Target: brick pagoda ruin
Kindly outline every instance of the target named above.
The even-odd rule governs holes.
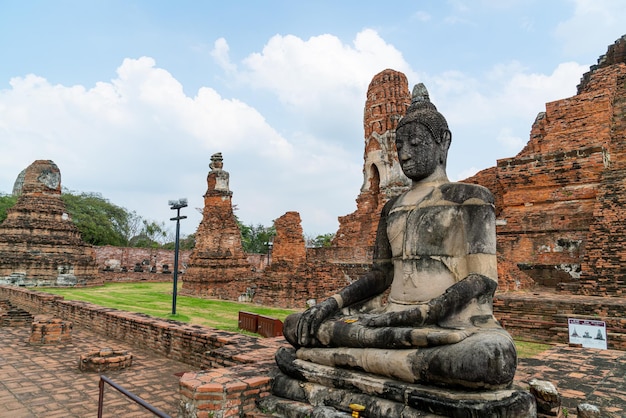
[[[98,279],[94,249],[83,241],[77,228],[71,221],[61,197],[61,173],[56,164],[49,160],[36,160],[19,175],[13,192],[19,195],[17,203],[7,211],[7,217],[0,227],[0,284],[6,284],[24,286],[75,286],[94,285],[103,283]]]
[[[575,96],[547,103],[545,112],[540,112],[532,126],[529,142],[516,157],[498,160],[496,166],[483,171],[466,181],[482,184],[490,189],[496,197],[498,251],[502,259],[508,262],[509,272],[519,269],[525,273],[527,283],[517,283],[523,288],[534,281],[536,285],[577,293],[601,296],[621,296],[625,294],[624,266],[626,261],[626,106],[626,35],[615,42],[582,79]]]
[[[237,299],[233,292],[235,281],[251,276],[251,267],[243,250],[240,231],[232,208],[232,193],[229,188],[229,173],[223,169],[223,159],[221,153],[217,153],[211,156],[210,171],[207,177],[207,191],[204,196],[203,218],[196,231],[196,243],[189,260],[189,264],[183,278],[182,293],[224,299]]]

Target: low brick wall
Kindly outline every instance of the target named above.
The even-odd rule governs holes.
[[[624,314],[626,310],[626,299],[620,298],[607,298],[572,295],[556,293],[509,292],[496,295],[494,299],[494,311],[495,315],[513,337],[523,340],[544,343],[569,343],[568,318],[587,319],[605,321],[607,328],[607,344],[609,349],[626,350],[626,318]]]
[[[282,337],[271,339],[258,338],[175,321],[157,318],[137,313],[132,313],[98,306],[87,302],[67,301],[61,296],[9,286],[0,286],[0,299],[7,299],[14,305],[32,313],[49,314],[72,322],[74,326],[86,328],[100,334],[151,350],[166,357],[203,369],[249,363],[256,357],[259,361],[273,357],[273,353],[284,341]],[[251,358],[245,355],[252,351],[256,353]],[[263,356],[264,349],[273,351]]]
[[[186,373],[181,381],[181,400],[179,417],[196,417],[198,412],[204,412],[207,417],[210,411],[214,417],[227,416],[240,416],[254,408],[256,401],[269,393],[270,371],[275,367],[274,354],[279,347],[287,344],[283,337],[261,338],[223,331],[197,325],[190,325],[176,321],[160,319],[141,314],[105,308],[86,302],[67,301],[61,296],[9,286],[0,285],[0,300],[8,300],[12,305],[36,314],[46,314],[72,322],[75,327],[82,327],[135,346],[151,350],[158,354],[190,365],[190,369],[198,369],[202,371]]]

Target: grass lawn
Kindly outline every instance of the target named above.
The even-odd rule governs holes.
[[[183,322],[202,325],[228,331],[239,332],[238,325],[238,311],[245,311],[263,315],[283,320],[287,315],[297,311],[293,310],[273,308],[246,303],[206,299],[177,295],[176,315],[172,315],[172,283],[108,283],[101,287],[77,288],[48,288],[44,290],[40,288],[32,289],[63,296],[67,300],[73,300],[90,302],[102,306],[132,312],[144,313],[156,317],[177,320]]]
[[[108,283],[101,287],[77,288],[47,288],[43,290],[39,288],[33,289],[64,296],[66,300],[74,300],[90,302],[102,306],[126,311],[143,313],[151,316],[177,320],[183,322],[202,325],[233,332],[244,332],[238,329],[238,311],[245,311],[280,319],[282,321],[288,315],[296,310],[274,308],[245,303],[207,299],[177,295],[176,315],[171,315],[172,307],[172,283]],[[548,349],[551,345],[520,341],[516,341],[519,358],[528,358]]]

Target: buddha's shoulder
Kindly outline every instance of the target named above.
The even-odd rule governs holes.
[[[442,199],[458,204],[471,203],[479,203],[483,202],[486,204],[494,204],[494,197],[490,190],[483,186],[475,184],[456,182],[449,183],[445,183],[439,187]]]

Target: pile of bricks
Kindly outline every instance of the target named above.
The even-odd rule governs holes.
[[[72,323],[59,318],[53,318],[49,319],[45,318],[36,318],[32,323],[32,329],[29,341],[30,344],[47,344],[66,343],[71,342],[72,327]]]
[[[81,355],[79,359],[79,368],[81,371],[92,372],[96,372],[100,373],[105,371],[114,370],[119,370],[132,366],[133,354],[123,350],[117,350],[109,348],[103,348]]]

